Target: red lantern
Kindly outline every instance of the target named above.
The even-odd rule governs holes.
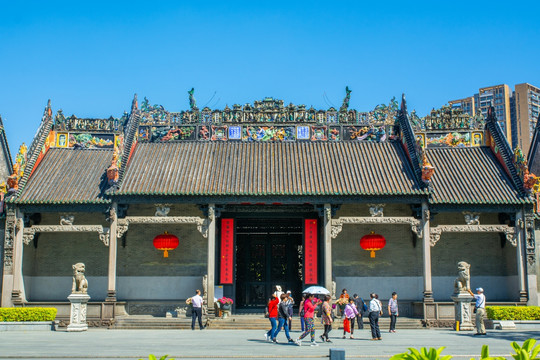
[[[159,250],[164,250],[164,258],[168,257],[168,250],[173,250],[177,248],[179,244],[179,239],[175,235],[169,234],[165,231],[164,234],[159,235],[154,238],[153,243],[154,247]]]
[[[376,234],[372,231],[370,234],[363,236],[360,240],[360,246],[365,250],[371,252],[369,257],[374,258],[375,256],[375,251],[379,250],[385,247],[386,243],[385,239],[382,235]]]

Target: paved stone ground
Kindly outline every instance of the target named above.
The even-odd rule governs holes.
[[[327,358],[330,348],[345,348],[347,358],[378,359],[386,359],[394,354],[406,351],[407,347],[447,347],[443,353],[453,355],[458,359],[478,358],[483,343],[489,345],[491,355],[502,355],[510,358],[512,340],[522,342],[528,338],[540,339],[540,329],[525,331],[489,331],[488,336],[474,337],[472,332],[457,332],[440,329],[402,330],[395,334],[383,333],[383,341],[371,341],[368,329],[355,332],[356,339],[340,339],[341,332],[334,330],[331,334],[333,344],[319,342],[319,347],[310,347],[306,338],[302,347],[285,343],[275,344],[265,342],[262,331],[234,330],[116,330],[94,329],[81,333],[69,333],[64,331],[50,332],[34,332],[12,331],[0,333],[0,359],[45,359],[49,360],[72,359],[138,359],[143,357],[147,360],[149,354],[162,355],[167,354],[177,359],[266,359],[271,358],[316,359]],[[285,336],[281,331],[277,340],[285,341]],[[294,331],[292,335],[295,339],[300,332]],[[317,336],[322,333],[317,330]]]

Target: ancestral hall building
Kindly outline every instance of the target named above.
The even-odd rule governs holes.
[[[538,249],[535,243],[535,195],[538,185],[519,149],[513,154],[498,124],[492,107],[486,119],[445,107],[422,119],[407,111],[405,98],[365,113],[349,109],[350,90],[340,109],[318,110],[269,98],[220,110],[198,109],[191,90],[189,111],[170,112],[145,100],[139,105],[135,95],[130,111],[119,118],[87,119],[52,112],[50,101],[30,148],[21,147],[7,183],[3,253],[2,306],[56,306],[64,315],[71,286],[72,263],[85,262],[91,300],[89,316],[105,321],[121,314],[163,314],[181,304],[198,288],[205,289],[205,297],[212,300],[217,292],[234,299],[234,313],[263,307],[276,284],[298,297],[304,287],[315,284],[340,291],[344,287],[365,297],[372,291],[387,299],[394,290],[400,294],[402,314],[430,319],[452,317],[450,301],[458,260],[471,263],[472,287],[483,286],[490,302],[538,305]],[[374,231],[386,238],[386,245],[373,257],[358,244],[361,237]],[[166,256],[152,245],[154,237],[165,232],[179,237],[179,246]]]

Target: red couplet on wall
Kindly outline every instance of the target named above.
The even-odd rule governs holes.
[[[317,219],[305,219],[305,225],[304,252],[304,279],[306,285],[311,285],[318,284],[318,260],[317,251],[318,245],[317,236],[318,232]]]
[[[221,247],[220,252],[221,256],[220,263],[220,284],[233,284],[233,275],[234,253],[233,251],[234,247],[234,219],[227,219],[223,218],[221,225]]]

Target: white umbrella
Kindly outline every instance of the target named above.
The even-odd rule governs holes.
[[[302,292],[305,293],[319,295],[329,295],[330,293],[330,291],[325,288],[321,286],[312,286],[307,288]]]

